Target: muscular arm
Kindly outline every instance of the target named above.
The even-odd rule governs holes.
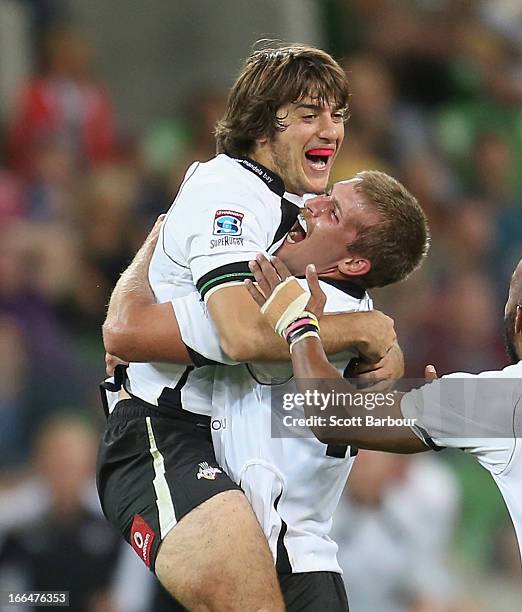
[[[241,285],[222,288],[211,295],[208,301],[208,309],[217,329],[224,352],[231,358],[239,362],[260,361],[288,361],[290,357],[287,343],[277,335],[261,315],[259,307],[250,296],[246,288]],[[349,347],[354,347],[370,361],[377,362],[384,356],[395,340],[392,320],[382,313],[377,311],[329,315],[325,315],[321,321],[321,333],[326,353],[333,354],[340,352]]]

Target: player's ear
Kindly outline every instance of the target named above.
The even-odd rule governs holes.
[[[343,275],[350,276],[361,276],[367,274],[371,269],[371,263],[368,259],[360,257],[354,256],[341,260],[338,264],[338,269]]]
[[[517,305],[516,309],[515,322],[515,333],[522,333],[522,305]]]

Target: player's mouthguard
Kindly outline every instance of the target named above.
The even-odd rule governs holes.
[[[334,150],[330,149],[319,148],[315,148],[310,150],[305,153],[306,158],[309,160],[316,169],[320,169],[324,168],[327,164],[330,157],[334,155]]]

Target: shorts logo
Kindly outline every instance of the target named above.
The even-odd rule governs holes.
[[[133,548],[138,555],[144,562],[150,569],[150,550],[155,537],[155,535],[153,531],[147,523],[140,515],[135,514],[131,529],[131,544]]]
[[[212,467],[207,462],[203,462],[199,464],[199,470],[197,474],[197,479],[199,480],[203,478],[210,480],[215,480],[217,473],[223,473],[220,469]]]
[[[213,235],[220,236],[240,236],[242,233],[242,220],[245,214],[229,210],[218,210],[215,214],[213,231]]]

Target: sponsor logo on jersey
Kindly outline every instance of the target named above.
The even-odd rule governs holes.
[[[223,236],[215,239],[211,239],[210,244],[211,249],[218,247],[239,246],[243,246],[243,237]]]
[[[134,550],[147,566],[150,567],[150,550],[155,537],[155,535],[153,531],[146,521],[140,515],[135,514],[131,529],[131,544]]]
[[[217,473],[223,473],[219,468],[211,467],[207,462],[203,462],[199,464],[199,470],[197,474],[197,480],[204,478],[210,480],[215,480]]]
[[[215,214],[213,231],[213,235],[220,236],[240,236],[242,233],[242,222],[244,214],[235,211],[227,210],[218,210]]]

